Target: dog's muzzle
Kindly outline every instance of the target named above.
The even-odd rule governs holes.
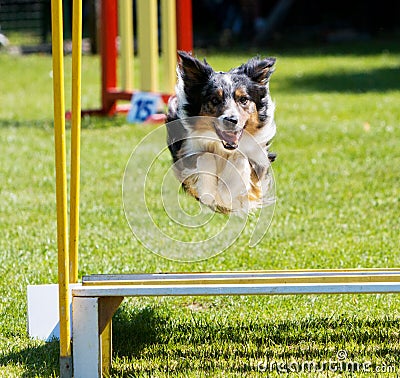
[[[237,149],[241,137],[243,133],[243,129],[238,129],[237,124],[237,119],[232,117],[224,117],[221,121],[215,124],[215,130],[223,145],[225,149],[232,150]]]

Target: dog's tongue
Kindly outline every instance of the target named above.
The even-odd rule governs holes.
[[[239,141],[240,134],[238,131],[237,133],[225,131],[221,131],[221,136],[223,140],[224,141],[228,144],[232,145],[237,145]]]
[[[242,134],[242,130],[237,132],[227,131],[217,129],[217,133],[226,149],[236,149],[238,146],[239,141]]]

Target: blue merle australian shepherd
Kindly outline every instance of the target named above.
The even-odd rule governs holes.
[[[177,68],[178,80],[176,87],[176,95],[169,100],[167,122],[168,146],[174,161],[174,170],[185,191],[215,211],[224,213],[247,212],[269,203],[268,194],[272,182],[270,166],[276,155],[268,151],[276,130],[274,119],[274,105],[269,94],[269,81],[276,58],[252,58],[248,62],[226,72],[216,72],[205,60],[201,61],[186,52],[179,52],[180,61]]]

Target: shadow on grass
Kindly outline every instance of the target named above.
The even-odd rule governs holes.
[[[367,71],[345,71],[329,72],[322,74],[309,74],[297,77],[288,78],[279,82],[279,89],[284,91],[297,92],[302,92],[306,91],[313,92],[341,92],[355,93],[378,92],[383,92],[395,90],[400,90],[400,66],[398,67],[387,67],[379,68]]]
[[[113,340],[114,356],[129,362],[123,367],[115,366],[112,371],[119,377],[129,377],[166,372],[166,367],[173,373],[186,373],[201,370],[210,374],[214,370],[235,374],[255,371],[257,361],[304,361],[319,362],[336,358],[336,353],[340,350],[346,350],[349,361],[371,361],[373,367],[383,363],[398,366],[400,362],[400,342],[398,338],[400,319],[362,319],[355,317],[314,317],[298,321],[288,320],[278,322],[255,319],[242,319],[234,316],[211,318],[208,313],[193,312],[191,316],[173,316],[163,309],[149,306],[139,310],[132,311],[123,307],[118,310],[113,319]],[[26,378],[41,377],[54,377],[59,372],[59,342],[54,342],[28,347],[21,350],[8,352],[4,351],[0,356],[0,366],[20,366],[24,371],[20,377]]]
[[[113,318],[113,351],[120,355],[140,356],[141,351],[149,345],[157,343],[159,340],[159,335],[165,331],[161,326],[165,323],[155,309],[150,307],[147,307],[135,313],[131,313],[120,307],[117,311]]]
[[[208,373],[214,370],[232,373],[255,371],[254,361],[314,361],[319,362],[337,358],[336,355],[339,350],[346,350],[349,361],[371,361],[373,367],[382,362],[398,366],[400,361],[400,346],[398,336],[400,319],[361,319],[354,317],[347,318],[342,316],[331,318],[318,317],[296,321],[289,320],[278,322],[253,319],[210,319],[194,312],[191,317],[170,317],[164,312],[160,313],[155,309],[148,308],[132,314],[123,310],[118,312],[114,320],[114,356],[118,356],[119,361],[124,361],[124,366],[114,366],[113,371],[118,376],[128,377],[166,371],[176,373],[186,373],[200,369]]]
[[[24,371],[21,376],[23,378],[46,377],[51,377],[58,376],[59,372],[59,341],[53,341],[48,343],[44,343],[36,346],[30,346],[17,351],[8,352],[4,350],[0,355],[0,366],[11,366],[13,365],[22,367]]]

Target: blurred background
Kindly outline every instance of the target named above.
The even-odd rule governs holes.
[[[372,0],[329,0],[325,1],[305,0],[193,0],[194,48],[228,48],[233,46],[242,48],[253,47],[264,47],[276,44],[333,43],[352,41],[364,41],[374,38],[399,36],[400,32],[399,18],[400,12],[400,2],[395,0],[382,0],[378,3]],[[50,0],[0,0],[0,44],[5,45],[9,43],[18,45],[21,51],[25,53],[50,50]],[[85,49],[94,53],[98,50],[97,36],[96,13],[99,6],[97,0],[83,0]],[[65,24],[64,36],[67,40],[71,38],[71,0],[64,0]]]

